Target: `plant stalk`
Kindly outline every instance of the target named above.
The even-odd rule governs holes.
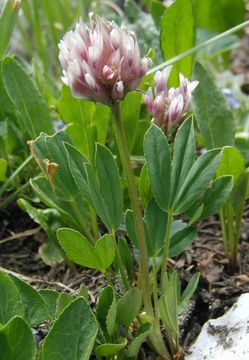
[[[19,193],[24,192],[30,185],[29,180],[28,182],[19,187],[16,191],[12,193],[7,197],[0,203],[0,209],[2,209],[4,208],[13,201],[15,200]]]
[[[123,168],[127,181],[131,204],[134,216],[134,219],[140,255],[139,266],[139,270],[141,277],[141,287],[144,305],[146,311],[149,316],[154,316],[151,299],[150,292],[149,270],[148,267],[148,255],[147,251],[144,227],[138,194],[135,182],[134,174],[131,167],[130,163],[130,159],[126,137],[124,128],[120,112],[120,105],[117,101],[112,108],[118,146]]]
[[[153,295],[154,305],[155,319],[156,323],[160,326],[159,308],[158,303],[158,293],[157,276],[157,268],[156,259],[154,256],[152,259],[152,267],[153,285]]]
[[[9,178],[8,178],[0,189],[0,196],[1,196],[11,183],[19,174],[31,161],[33,159],[33,155],[31,155],[15,170],[12,174]]]
[[[161,282],[160,280],[161,287],[161,291],[163,288],[163,281],[164,275],[167,269],[167,263],[169,251],[170,239],[171,231],[173,220],[173,211],[170,209],[168,212],[168,214],[166,230],[164,241],[164,245],[163,252],[161,268]]]
[[[112,232],[113,240],[115,245],[117,260],[121,276],[126,290],[129,290],[130,287],[129,284],[126,274],[126,272],[123,263],[118,246],[116,239],[115,232],[115,231]]]
[[[224,250],[227,258],[229,258],[229,248],[227,232],[226,222],[225,205],[220,212],[220,220],[222,235],[224,247]]]
[[[225,37],[234,33],[249,25],[249,20],[248,20],[216,36],[192,48],[174,57],[169,60],[164,62],[148,71],[146,75],[148,75],[162,69],[167,66],[172,64],[182,59],[187,56],[192,54],[224,38]]]

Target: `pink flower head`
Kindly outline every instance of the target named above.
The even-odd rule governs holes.
[[[128,91],[136,89],[151,64],[151,59],[145,57],[141,59],[138,44],[135,34],[122,27],[118,27],[115,23],[106,21],[98,16],[95,22],[90,15],[90,23],[89,27],[83,24],[81,20],[77,23],[75,29],[66,34],[59,44],[59,59],[63,68],[63,82],[70,87],[73,95],[79,98],[87,98],[100,103],[108,104],[112,104],[118,100],[122,100]]]
[[[162,71],[157,71],[154,77],[155,83],[154,92],[150,86],[147,92],[144,96],[144,100],[147,108],[150,111],[154,118],[154,122],[159,126],[166,132],[175,125],[179,125],[185,117],[189,109],[191,103],[192,93],[197,86],[199,82],[195,81],[191,82],[180,73],[180,86],[177,88],[172,88],[168,89],[168,80],[173,66],[168,66]]]

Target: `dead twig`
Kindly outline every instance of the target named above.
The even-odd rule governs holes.
[[[13,240],[18,239],[25,237],[28,237],[37,234],[41,229],[41,227],[37,227],[37,228],[32,229],[21,232],[5,238],[1,240],[0,241],[0,245]]]

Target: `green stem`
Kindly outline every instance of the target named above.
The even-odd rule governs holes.
[[[14,192],[9,195],[5,200],[0,203],[0,209],[1,209],[5,208],[8,204],[15,200],[18,194],[26,190],[30,185],[29,180],[28,182],[21,186]]]
[[[228,248],[229,248],[228,244],[227,229],[226,225],[226,221],[225,216],[226,218],[225,211],[225,205],[220,212],[220,220],[222,235],[224,247],[224,250],[227,258],[229,258],[229,252]]]
[[[190,49],[176,56],[169,60],[164,62],[148,71],[146,75],[148,75],[162,69],[167,66],[172,64],[180,60],[185,57],[194,53],[218,41],[231,34],[232,34],[249,25],[249,20],[248,20],[214,37]]]
[[[123,263],[118,246],[116,239],[115,232],[114,230],[112,233],[112,234],[116,250],[117,259],[121,276],[126,290],[129,290],[130,287],[129,284],[126,274],[126,272]]]
[[[152,264],[153,282],[153,296],[154,304],[155,320],[157,324],[160,324],[159,310],[158,301],[158,294],[157,277],[157,268],[156,259],[154,256],[152,259]]]
[[[168,258],[170,241],[171,229],[173,221],[173,211],[170,209],[168,212],[167,224],[165,236],[164,240],[164,244],[162,260],[161,271],[161,291],[163,287],[163,278],[165,273],[167,269],[167,262]]]
[[[228,203],[228,231],[229,235],[230,251],[230,263],[232,272],[234,272],[236,269],[238,265],[238,258],[237,260],[238,254],[238,242],[237,238],[236,223],[234,226],[234,221],[236,221],[233,207],[232,207],[231,203]]]
[[[103,272],[104,277],[105,277],[111,287],[112,286],[114,289],[114,285],[108,273],[107,272]]]
[[[229,249],[230,259],[232,266],[236,264],[232,264],[234,259],[234,248],[235,244],[234,223],[234,212],[231,204],[229,202],[227,205],[227,217],[228,231],[228,235]]]
[[[139,250],[140,254],[139,270],[141,277],[141,287],[144,305],[146,311],[148,315],[153,316],[153,311],[150,293],[149,268],[148,270],[148,256],[147,251],[145,234],[139,198],[136,186],[134,174],[131,167],[130,163],[130,159],[126,137],[124,128],[120,112],[120,106],[117,101],[112,108],[118,146],[121,159],[125,176],[126,176],[132,209],[133,211]]]
[[[33,159],[33,155],[31,155],[15,170],[12,174],[9,178],[8,178],[0,189],[0,197],[8,187],[19,174],[31,161]]]

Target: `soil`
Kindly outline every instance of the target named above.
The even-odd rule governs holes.
[[[240,270],[235,274],[229,274],[229,266],[223,250],[223,246],[218,218],[213,217],[209,221],[203,222],[199,225],[198,236],[191,246],[175,260],[170,260],[169,265],[178,269],[184,287],[195,272],[201,271],[201,278],[196,293],[190,302],[188,310],[181,318],[181,333],[180,340],[183,347],[186,351],[199,333],[203,325],[207,320],[221,316],[235,303],[239,295],[249,291],[249,202],[246,208],[243,222],[240,249]],[[88,286],[90,298],[92,305],[96,305],[99,289],[106,285],[104,277],[96,271],[77,267],[77,272],[73,271],[65,264],[60,264],[52,268],[44,264],[39,255],[39,247],[45,239],[45,234],[33,221],[14,204],[0,213],[0,269],[18,276],[38,288],[49,288],[77,294],[82,283]]]

